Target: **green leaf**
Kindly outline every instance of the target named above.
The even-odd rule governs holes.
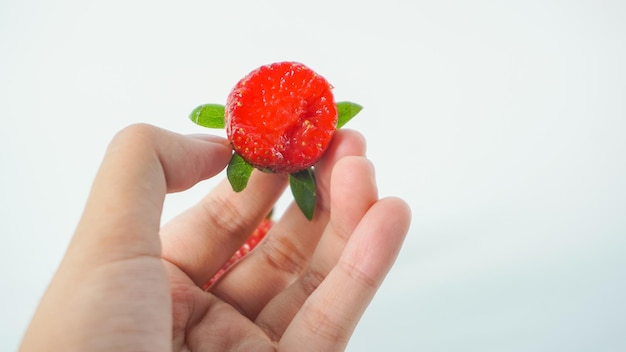
[[[232,157],[228,165],[227,170],[227,177],[232,187],[235,192],[241,192],[247,185],[250,176],[253,170],[253,166],[247,163],[242,157],[235,153],[233,153]]]
[[[193,122],[201,126],[209,128],[224,128],[225,126],[224,120],[225,114],[225,108],[223,105],[215,104],[205,104],[197,107],[192,111],[189,117]]]
[[[296,203],[308,220],[312,220],[316,202],[316,189],[314,173],[312,167],[298,172],[290,174],[290,188]]]
[[[362,110],[362,106],[358,104],[350,102],[337,102],[336,105],[338,111],[338,115],[337,130],[343,126]]]

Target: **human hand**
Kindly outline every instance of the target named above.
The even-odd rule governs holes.
[[[221,267],[274,205],[287,184],[286,176],[254,172],[246,190],[240,193],[233,192],[227,180],[221,183],[196,205],[160,227],[162,206],[166,193],[181,191],[220,172],[228,162],[231,152],[228,142],[218,137],[183,136],[145,125],[134,125],[120,132],[111,143],[96,177],[83,214],[66,254],[40,304],[22,342],[21,351],[67,351],[192,351],[207,350],[230,351],[335,351],[344,349],[357,323],[394,261],[408,230],[411,215],[407,203],[397,198],[378,199],[373,167],[365,157],[365,142],[357,132],[338,130],[330,147],[316,168],[318,202],[314,219],[309,222],[295,205],[287,209],[256,249],[228,271],[208,292],[200,289]]]

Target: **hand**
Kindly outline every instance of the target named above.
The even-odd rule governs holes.
[[[285,188],[286,176],[254,172],[246,189],[240,193],[233,192],[227,181],[221,183],[199,203],[160,228],[162,206],[166,193],[181,191],[217,174],[226,166],[232,150],[225,139],[208,136],[183,136],[145,125],[135,125],[121,131],[111,142],[95,180],[82,217],[67,251],[23,339],[22,351],[270,351],[335,351],[344,349],[357,323],[394,261],[409,227],[410,212],[406,202],[396,198],[378,199],[372,164],[364,157],[365,141],[354,131],[338,130],[326,155],[316,166],[318,201],[315,218],[309,222],[295,205],[288,208],[258,247],[230,270],[207,292],[200,288],[227,260],[270,210]]]

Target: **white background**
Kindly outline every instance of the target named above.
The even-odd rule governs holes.
[[[199,103],[222,102],[236,81],[258,65],[292,59],[309,65],[334,84],[336,99],[357,101],[366,107],[347,127],[359,130],[368,139],[368,154],[376,166],[381,196],[398,195],[409,201],[415,218],[399,259],[354,333],[348,351],[626,351],[626,257],[626,184],[626,67],[626,1],[317,1],[308,3],[292,1],[73,1],[3,0],[0,9],[0,351],[15,350],[25,328],[68,243],[105,148],[114,133],[130,123],[145,122],[183,133],[217,132],[196,127],[186,116]],[[164,220],[195,202],[214,185],[211,179],[188,192],[167,198]]]

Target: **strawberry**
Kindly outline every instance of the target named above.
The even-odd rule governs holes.
[[[313,166],[323,155],[331,141],[336,129],[340,128],[362,109],[360,105],[349,102],[335,102],[331,86],[326,79],[301,63],[293,62],[279,62],[262,66],[252,71],[238,82],[227,97],[225,106],[217,104],[206,104],[198,106],[189,116],[192,121],[204,127],[217,128],[224,128],[234,150],[233,156],[227,170],[227,176],[234,190],[240,193],[246,186],[253,168],[266,172],[290,174],[290,185],[295,201],[308,219],[312,220],[316,199],[316,189]]]
[[[288,62],[280,62],[258,68],[239,81],[228,97],[225,110],[225,123],[227,136],[232,143],[235,151],[248,163],[260,169],[278,173],[293,173],[310,167],[320,159],[330,142],[337,124],[337,111],[330,85],[324,78],[300,63]]]
[[[274,223],[269,216],[262,221],[248,238],[244,244],[238,249],[224,265],[203,287],[204,290],[208,289],[215,282],[233,265],[239,261],[255,248],[262,239],[263,239]]]

